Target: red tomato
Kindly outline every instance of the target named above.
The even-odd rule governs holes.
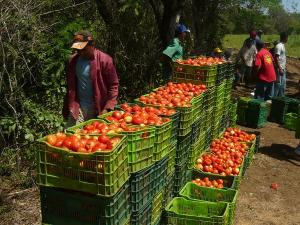
[[[122,113],[119,111],[115,111],[112,113],[112,117],[117,118],[115,119],[119,120],[123,117],[123,113]]]
[[[57,140],[57,137],[54,135],[48,135],[46,139],[46,140],[50,145],[54,146]]]
[[[101,143],[106,143],[110,141],[110,138],[108,136],[104,135],[100,135],[98,138],[98,141]]]

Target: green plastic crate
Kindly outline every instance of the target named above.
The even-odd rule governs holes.
[[[180,64],[174,61],[173,66],[173,80],[176,82],[181,83],[185,83],[189,82],[195,84],[204,84],[208,87],[214,86],[217,78],[217,66],[213,65],[214,66],[194,66],[192,65]]]
[[[186,225],[224,225],[228,224],[228,212],[229,208],[227,203],[220,202],[216,203],[212,202],[206,202],[195,200],[190,200],[180,197],[176,197],[169,203],[165,209],[166,210],[167,224]]]
[[[255,155],[256,145],[256,138],[254,141],[248,144],[249,148],[246,155],[244,159],[243,166],[243,175],[242,173],[243,177],[247,169],[250,165],[253,159],[254,153]]]
[[[153,161],[155,162],[163,158],[169,152],[171,139],[172,129],[172,121],[170,121],[160,126],[155,126],[156,128],[155,141],[153,155]]]
[[[199,137],[199,138],[196,143],[193,143],[190,150],[192,152],[189,155],[188,168],[193,168],[197,159],[201,153],[205,151],[206,150],[205,145],[205,133],[201,133]]]
[[[103,196],[111,196],[118,192],[118,191],[129,178],[129,172],[127,151],[128,149],[127,140],[127,136],[118,136],[122,139],[114,149],[110,151],[97,152],[91,153],[79,153],[51,146],[45,141],[46,137],[38,140],[36,153],[37,165],[37,180],[38,184],[50,187],[64,188],[93,194]]]
[[[188,181],[190,181],[194,180],[198,178],[202,179],[206,177],[208,177],[210,181],[211,180],[223,179],[223,184],[224,188],[229,189],[236,189],[237,191],[237,188],[235,188],[235,177],[233,176],[222,176],[218,174],[206,173],[203,172],[199,170],[191,169],[193,170],[188,170]]]
[[[290,130],[296,131],[297,127],[298,115],[297,113],[287,113],[286,115],[285,113],[284,120],[284,127]]]
[[[175,169],[175,163],[177,143],[176,141],[175,143],[171,144],[169,152],[167,155],[168,159],[168,164],[167,173],[168,175],[174,173]]]
[[[203,116],[204,110],[204,93],[202,93],[202,94],[192,99],[193,111],[193,122],[197,121],[199,119]]]
[[[183,188],[179,194],[180,196],[190,200],[198,200],[212,202],[223,202],[228,203],[228,207],[229,223],[227,224],[233,224],[237,197],[238,193],[238,191],[231,189],[222,189],[205,187],[197,185],[191,182],[188,182]]]
[[[166,207],[167,203],[168,205],[171,200],[172,200],[173,196],[173,192],[175,180],[175,172],[174,172],[170,174],[169,174],[166,179],[166,185],[164,189],[164,194],[163,207]]]
[[[60,225],[83,225],[81,224],[90,225],[96,225],[100,224],[107,225],[123,225],[130,217],[130,206],[129,201],[130,195],[128,182],[127,181],[113,197],[103,197],[85,193],[50,187],[40,186],[41,211],[42,215],[42,222],[47,224]]]
[[[248,127],[256,128],[260,128],[264,126],[267,122],[267,120],[270,108],[268,103],[262,100],[256,99],[252,99],[248,104],[248,108],[246,112],[246,123]]]
[[[162,191],[156,194],[156,196],[154,196],[152,203],[152,210],[151,221],[151,225],[153,225],[157,224],[157,221],[160,220],[162,214],[163,204],[163,189]]]
[[[247,125],[247,117],[246,115],[248,107],[248,103],[253,99],[246,97],[241,97],[238,99],[237,112],[237,122],[241,125]]]
[[[155,164],[153,164],[153,165],[136,173],[131,174],[130,181],[130,189],[131,193],[130,196],[131,208],[131,212],[135,214],[139,214],[146,206],[150,204],[153,198],[154,194],[155,184],[156,180],[156,176],[155,172],[156,172]]]

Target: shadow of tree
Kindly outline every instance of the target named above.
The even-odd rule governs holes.
[[[300,156],[295,153],[295,149],[290,146],[283,144],[272,144],[271,146],[267,146],[259,148],[258,152],[269,156],[273,158],[275,158],[279,160],[284,160],[290,163],[300,167]]]

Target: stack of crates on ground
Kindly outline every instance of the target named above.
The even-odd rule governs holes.
[[[270,115],[269,120],[280,124],[284,124],[284,118],[287,113],[297,113],[298,107],[300,104],[300,100],[292,98],[287,97],[283,96],[285,97],[277,97],[272,99],[272,103]]]
[[[270,108],[270,104],[266,102],[263,100],[256,99],[252,99],[248,104],[248,108],[246,114],[246,123],[248,127],[256,128],[260,128],[264,126],[267,122],[267,118],[269,113]]]
[[[130,209],[129,174],[128,157],[127,153],[128,149],[127,140],[127,136],[118,136],[121,140],[111,151],[95,152],[91,154],[70,151],[60,147],[53,147],[46,142],[44,138],[39,141],[37,152],[38,182],[40,189],[42,216],[42,222],[48,224],[90,224],[92,225],[101,223],[106,224],[115,224],[122,225],[126,223],[130,216]],[[58,205],[57,203],[58,198],[60,200]]]
[[[245,125],[246,127],[247,123],[247,119],[246,115],[248,108],[248,104],[252,99],[248,97],[241,97],[238,99],[237,110],[237,123],[241,125]]]
[[[286,115],[285,113],[284,120],[284,127],[290,130],[296,131],[297,127],[298,115],[297,113],[287,113]]]

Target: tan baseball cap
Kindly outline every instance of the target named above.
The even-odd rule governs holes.
[[[89,42],[93,41],[93,37],[91,33],[88,31],[79,31],[75,33],[74,32],[73,39],[73,43],[71,47],[71,48],[80,50],[86,47],[86,46]]]

